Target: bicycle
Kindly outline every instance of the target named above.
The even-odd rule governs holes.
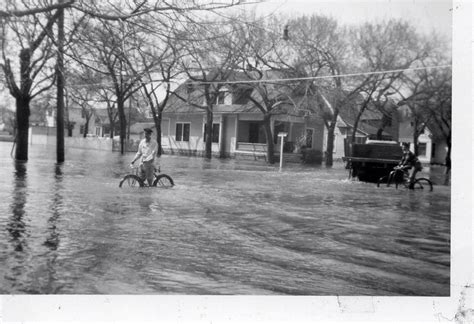
[[[145,178],[140,177],[140,166],[135,167],[131,166],[131,168],[135,170],[135,172],[130,174],[125,175],[119,183],[119,187],[149,187],[149,186]],[[161,173],[160,167],[156,168],[155,166],[154,177],[152,187],[158,187],[169,188],[174,186],[174,181],[169,175]]]
[[[406,188],[408,188],[410,183],[408,171],[400,168],[396,168],[388,175],[384,176],[379,179],[377,183],[377,187],[380,187],[380,183],[387,183],[387,188],[393,181],[397,190],[399,185],[403,185]],[[419,177],[421,178],[416,178],[413,184],[413,189],[418,190],[422,190],[426,189],[429,191],[433,191],[433,185],[432,181],[423,177]]]

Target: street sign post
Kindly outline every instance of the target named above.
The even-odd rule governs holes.
[[[283,151],[284,137],[285,137],[289,134],[286,132],[280,132],[279,131],[278,136],[280,139],[281,144],[280,151],[280,166],[279,170],[280,172],[282,171],[283,161]]]

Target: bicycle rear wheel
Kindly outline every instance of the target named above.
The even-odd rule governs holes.
[[[143,187],[144,185],[143,181],[138,176],[131,174],[127,175],[120,181],[119,187]]]
[[[433,189],[433,185],[431,181],[429,179],[425,178],[419,178],[415,180],[414,185],[414,189],[417,190],[425,190],[432,191]]]
[[[159,174],[158,176],[157,174],[155,181],[154,180],[153,186],[157,186],[167,188],[174,186],[174,182],[171,177],[165,174]]]

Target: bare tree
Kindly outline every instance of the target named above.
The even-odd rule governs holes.
[[[212,154],[213,122],[213,117],[214,107],[218,104],[218,100],[221,92],[226,86],[226,82],[230,80],[235,73],[235,68],[240,57],[235,54],[239,51],[236,40],[238,35],[232,24],[227,24],[221,21],[211,24],[193,25],[189,25],[186,32],[190,37],[181,39],[183,46],[184,53],[180,61],[180,67],[188,79],[188,85],[194,89],[194,97],[190,99],[189,97],[184,97],[178,92],[173,92],[177,97],[198,109],[204,110],[206,114],[205,139],[205,157],[211,160]]]
[[[299,74],[292,69],[294,53],[288,45],[288,35],[284,36],[280,17],[271,17],[262,21],[255,17],[249,17],[247,23],[240,25],[239,29],[240,33],[235,48],[236,62],[241,73],[240,80],[242,84],[238,86],[239,90],[248,92],[248,98],[247,108],[252,109],[256,107],[263,115],[263,129],[266,138],[267,162],[271,164],[275,163],[275,135],[272,126],[272,121],[275,115],[285,115],[299,106],[295,101],[295,89],[299,90],[298,86],[284,81],[284,79],[294,77]]]
[[[431,118],[435,118],[436,114],[432,114],[432,107],[442,107],[434,100],[440,100],[445,107],[449,107],[447,116],[450,121],[451,96],[442,99],[438,96],[442,93],[447,95],[446,84],[450,85],[450,79],[451,71],[446,64],[451,61],[445,57],[447,52],[437,35],[431,35],[428,41],[432,50],[427,57],[416,65],[418,69],[402,75],[399,81],[395,83],[392,88],[401,100],[398,105],[405,105],[410,109],[411,115],[411,121],[413,128],[413,141],[415,154],[418,154],[418,141],[419,135],[423,132],[425,127],[431,123]],[[450,134],[447,139],[448,147],[450,144]],[[441,93],[439,89],[444,89]],[[449,123],[449,133],[451,127]]]
[[[144,82],[142,77],[142,92],[146,98],[150,108],[155,125],[156,131],[156,138],[159,145],[158,156],[159,156],[163,153],[162,146],[161,126],[162,122],[163,111],[166,107],[171,94],[171,88],[172,82],[177,73],[176,69],[178,62],[177,50],[171,46],[166,48],[166,49],[159,58],[159,69],[161,73],[160,79],[154,79],[154,75],[150,70],[145,72],[147,82]],[[164,98],[159,97],[159,91],[164,91]],[[142,58],[146,60],[147,56],[143,54]]]
[[[160,1],[144,1],[140,2],[134,1],[121,3],[113,0],[103,1],[93,1],[65,0],[54,3],[47,1],[19,2],[8,0],[1,4],[0,16],[4,33],[7,21],[16,35],[21,48],[20,55],[20,73],[21,77],[20,86],[15,83],[14,73],[9,59],[4,56],[4,61],[1,66],[5,73],[10,92],[17,99],[17,114],[19,135],[16,153],[16,158],[20,160],[28,160],[27,137],[29,113],[29,103],[36,94],[31,92],[33,83],[37,74],[45,74],[40,67],[46,64],[38,64],[38,59],[33,55],[43,55],[49,59],[51,54],[46,55],[47,51],[38,51],[47,35],[52,35],[52,26],[63,14],[63,10],[77,11],[88,17],[105,21],[123,21],[152,13],[159,13],[164,17],[177,13],[182,15],[194,11],[210,12],[231,7],[240,4],[239,0],[215,1],[211,0],[207,1],[176,1],[171,4]],[[62,23],[59,23],[59,43],[55,41],[58,48],[58,73],[62,73],[63,50],[62,45]],[[58,113],[62,126],[62,90],[64,86],[61,81],[58,87]],[[58,161],[64,160],[62,156],[64,149],[62,139],[58,139]],[[20,23],[24,23],[22,28],[31,28],[28,32],[24,33],[18,30]],[[49,47],[54,37],[50,37],[46,43]],[[32,70],[36,68],[40,68],[36,73]],[[62,132],[57,133],[61,136]]]
[[[16,115],[18,131],[16,139],[16,145],[15,158],[18,160],[28,160],[28,138],[30,107],[30,103],[32,99],[51,88],[55,82],[55,74],[52,64],[55,53],[51,41],[47,36],[52,30],[54,23],[58,17],[58,13],[51,15],[43,15],[43,17],[29,16],[17,19],[13,19],[3,20],[2,25],[3,40],[2,45],[2,55],[3,61],[0,65],[4,72],[8,88],[11,94],[16,99]],[[14,64],[10,56],[11,48],[17,48],[19,52],[19,61],[18,65]]]
[[[156,128],[156,138],[159,145],[158,157],[163,153],[162,146],[161,127],[163,110],[166,106],[171,93],[171,87],[174,80],[181,72],[178,68],[180,58],[183,54],[181,53],[182,44],[179,40],[179,26],[171,25],[168,32],[157,32],[155,27],[156,21],[154,15],[141,19],[139,27],[150,35],[146,40],[136,47],[136,59],[137,65],[133,64],[129,64],[130,71],[136,77],[140,87],[140,92],[149,108]],[[148,67],[140,72],[136,67]]]
[[[107,89],[106,85],[100,84],[96,90],[97,95],[101,102],[105,102],[107,109],[107,114],[109,121],[109,125],[110,131],[109,136],[112,140],[114,138],[115,132],[116,127],[115,127],[118,117],[118,111],[116,107],[116,100],[114,99],[113,90]]]
[[[82,75],[78,73],[69,76],[68,80],[70,81],[72,86],[68,88],[68,97],[73,103],[81,108],[81,116],[85,119],[85,123],[83,131],[83,137],[86,137],[89,132],[89,124],[91,119],[94,115],[94,104],[97,100],[96,96],[96,92],[94,88],[93,76],[90,71],[86,71]],[[86,83],[86,80],[91,83],[90,84]]]
[[[416,65],[428,56],[431,45],[423,41],[414,28],[406,22],[398,20],[391,20],[380,23],[365,23],[354,30],[351,34],[352,45],[357,58],[353,61],[357,64],[357,70],[363,76],[351,78],[352,88],[362,94],[364,98],[358,107],[352,133],[352,143],[355,140],[358,124],[363,113],[371,104],[375,107],[381,107],[380,111],[384,116],[391,113],[384,110],[389,101],[386,97],[392,94],[392,85],[399,80],[404,70]],[[385,71],[392,71],[394,72],[380,73]]]
[[[108,21],[96,22],[91,20],[84,24],[81,31],[80,46],[76,46],[74,55],[77,58],[81,57],[82,70],[93,70],[94,72],[102,75],[101,81],[105,80],[113,90],[120,123],[120,138],[121,152],[124,153],[124,145],[127,134],[127,118],[125,106],[125,102],[131,98],[132,94],[139,90],[140,86],[140,79],[144,70],[147,70],[148,66],[139,66],[140,63],[134,60],[134,53],[140,46],[139,42],[143,41],[140,37],[139,33],[136,29],[126,28],[122,22]]]
[[[320,97],[323,97],[323,90],[333,95],[328,99],[331,103],[331,109],[323,111],[324,120],[327,130],[326,161],[326,166],[333,166],[334,133],[339,114],[341,109],[352,101],[357,91],[352,90],[348,92],[346,90],[351,88],[346,84],[351,80],[340,76],[355,68],[350,64],[353,55],[351,54],[347,29],[338,25],[336,19],[315,15],[308,17],[304,16],[289,22],[289,41],[295,48],[299,65],[304,67],[305,74],[310,77],[323,76],[327,76],[328,78],[312,82],[308,86],[308,93],[314,97],[320,102],[326,101]],[[320,107],[326,106],[321,104]]]
[[[446,141],[447,149],[445,160],[446,174],[450,174],[451,166],[452,128],[452,74],[450,69],[443,69],[445,70],[434,71],[428,76],[427,85],[430,89],[432,93],[430,103],[427,108],[427,112],[429,115],[429,124],[435,134],[435,138],[440,137]]]
[[[414,126],[414,134],[413,139],[416,149],[419,135],[426,125],[432,132],[433,138],[444,140],[447,146],[447,150],[445,159],[446,173],[449,173],[451,167],[452,123],[451,125],[452,107],[452,71],[449,67],[451,63],[448,52],[441,41],[435,36],[435,44],[439,44],[435,52],[423,62],[424,65],[433,66],[437,68],[428,68],[419,70],[404,78],[408,91],[402,87],[408,94],[404,97],[402,103],[407,105],[411,109]]]

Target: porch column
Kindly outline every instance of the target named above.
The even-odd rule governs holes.
[[[232,151],[232,147],[231,149],[231,153],[233,150],[235,152],[238,148],[238,132],[239,118],[239,114],[236,114],[235,123],[235,130],[234,134],[235,138],[235,146]]]
[[[219,140],[218,138],[219,144],[219,153],[222,158],[225,152],[224,138],[223,134],[224,128],[224,116],[222,115],[220,116],[219,125]]]

